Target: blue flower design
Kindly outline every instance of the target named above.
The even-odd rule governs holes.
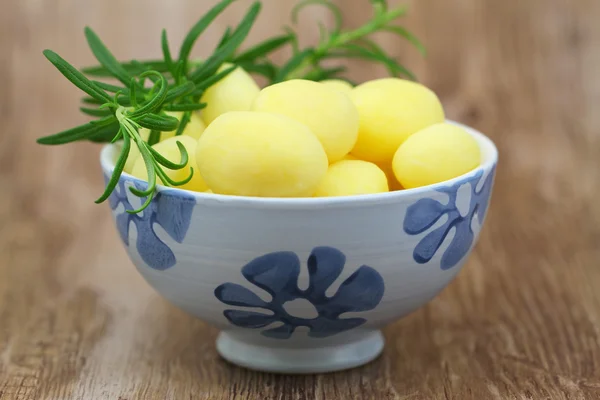
[[[155,223],[161,226],[173,240],[180,243],[184,240],[190,224],[191,215],[196,202],[193,196],[180,191],[170,190],[165,190],[157,193],[148,207],[140,214],[130,214],[125,211],[135,209],[128,200],[127,195],[128,189],[125,184],[123,177],[119,182],[118,186],[109,197],[109,203],[112,210],[116,210],[120,203],[124,206],[124,210],[116,216],[117,229],[124,244],[129,247],[129,235],[130,223],[134,223],[138,232],[136,247],[141,257],[148,266],[157,270],[165,270],[172,267],[176,264],[176,258],[170,247],[159,238],[154,230]],[[145,182],[135,180],[133,183],[138,190],[146,190],[147,186]],[[109,177],[105,175],[105,181],[108,182]]]
[[[259,329],[278,322],[282,325],[260,332],[266,337],[278,339],[289,339],[297,327],[304,326],[309,328],[309,336],[315,338],[325,338],[361,326],[367,321],[363,318],[340,318],[341,314],[348,312],[359,312],[373,310],[380,302],[384,293],[384,281],[380,274],[374,269],[368,266],[362,266],[343,282],[335,295],[328,297],[326,291],[340,275],[344,268],[346,258],[343,253],[333,247],[317,247],[312,252],[308,260],[309,285],[306,290],[299,289],[297,283],[300,272],[300,260],[294,252],[275,252],[256,258],[242,268],[242,275],[251,283],[269,293],[272,297],[271,302],[265,302],[254,293],[241,285],[226,282],[215,289],[215,295],[221,302],[232,306],[261,308],[272,313],[228,309],[224,311],[224,316],[234,325],[246,328]],[[285,303],[297,299],[307,299],[316,309],[318,316],[311,319],[292,316],[284,308]]]
[[[404,231],[410,235],[416,235],[427,231],[446,214],[449,219],[441,226],[433,230],[422,239],[415,248],[413,254],[414,260],[421,264],[429,262],[437,252],[453,227],[457,230],[449,246],[445,251],[441,259],[441,269],[446,270],[456,266],[459,262],[468,252],[474,241],[475,235],[472,229],[472,220],[477,215],[478,221],[482,223],[486,215],[491,193],[495,171],[495,166],[490,172],[481,188],[477,191],[477,184],[482,180],[483,170],[473,176],[464,179],[449,187],[438,189],[439,192],[448,194],[450,202],[446,205],[429,198],[420,199],[408,208],[404,221]],[[470,184],[470,200],[469,209],[466,215],[462,216],[457,206],[458,190],[465,184]]]

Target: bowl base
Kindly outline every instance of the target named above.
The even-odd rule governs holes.
[[[380,330],[366,332],[355,341],[334,346],[311,348],[278,348],[263,346],[239,340],[226,332],[221,332],[217,339],[217,351],[225,360],[242,367],[258,371],[288,374],[307,374],[333,372],[357,367],[371,362],[381,354],[384,346],[384,338]]]

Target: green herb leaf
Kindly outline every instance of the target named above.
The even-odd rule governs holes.
[[[106,127],[116,127],[114,134],[118,133],[118,124],[115,126],[117,122],[116,118],[112,115],[95,121],[92,121],[74,128],[69,129],[50,136],[48,136],[37,139],[37,143],[47,145],[57,145],[64,144],[88,138],[103,131]]]
[[[161,39],[161,45],[164,59],[168,69],[169,69],[174,76],[175,74],[174,65],[171,54],[167,35],[167,31],[164,29],[162,30]]]
[[[160,178],[165,184],[165,185],[176,186],[180,186],[184,185],[189,182],[193,178],[194,172],[194,168],[190,167],[190,173],[187,178],[184,179],[180,181],[176,181],[171,178],[159,167],[156,170],[156,171]]]
[[[394,59],[390,58],[383,54],[354,45],[349,44],[342,47],[350,51],[337,55],[346,58],[355,58],[366,59],[384,64],[392,76],[404,75],[413,80],[416,79],[415,75],[409,70],[396,62]],[[332,53],[330,57],[335,57],[336,53]]]
[[[154,161],[148,149],[143,142],[139,142],[135,141],[140,151],[140,153],[144,161],[146,167],[148,179],[148,188],[144,191],[139,190],[132,186],[129,188],[130,192],[139,197],[147,197],[144,203],[138,210],[126,211],[131,214],[136,214],[142,211],[149,206],[154,196],[155,191],[156,187],[156,173]]]
[[[81,101],[86,104],[101,105],[106,103],[103,101],[101,101],[92,97],[88,97],[86,96],[81,99]],[[112,98],[110,100],[112,103]]]
[[[264,57],[268,54],[276,50],[289,43],[293,39],[294,35],[286,34],[288,35],[279,36],[266,41],[259,44],[245,51],[236,57],[234,59],[234,63],[239,64],[244,62],[253,61],[259,58]]]
[[[217,48],[219,48],[223,46],[229,38],[231,34],[231,27],[227,27],[225,31],[222,36],[222,37],[217,46]]]
[[[101,106],[105,104],[106,104],[106,102],[97,100],[93,98],[89,97],[83,97],[81,101],[86,104],[100,105]],[[118,104],[122,106],[128,107],[131,106],[130,98],[126,97],[120,97],[118,100]],[[110,98],[110,104],[114,103],[115,99],[114,98]],[[129,90],[127,89],[126,93],[129,93]],[[123,92],[121,92],[122,96]]]
[[[118,132],[120,127],[118,123],[114,123],[113,125],[107,126],[99,129],[97,133],[96,133],[91,136],[85,138],[85,140],[96,143],[108,143],[112,142],[112,139],[116,136]]]
[[[180,49],[179,60],[184,63],[184,70],[187,70],[187,62],[192,49],[196,41],[199,37],[206,29],[229,5],[236,0],[222,0],[222,1],[206,13],[192,28],[186,36]]]
[[[107,116],[112,115],[112,114],[111,110],[107,109],[89,108],[84,107],[80,107],[80,111],[85,114],[95,117],[103,117]]]
[[[92,81],[94,84],[106,91],[110,93],[116,93],[120,91],[127,95],[129,95],[129,88],[125,87],[114,85],[99,81]]]
[[[130,149],[131,141],[130,137],[126,134],[125,134],[122,148],[118,159],[115,165],[112,176],[107,185],[104,192],[94,203],[99,204],[107,200],[110,195],[114,190],[119,181],[128,157]],[[123,132],[119,129],[119,133]]]
[[[160,142],[161,132],[156,130],[151,130],[149,137],[147,142],[149,146],[151,146],[155,144]]]
[[[130,89],[130,93],[129,97],[132,105],[135,108],[139,107],[138,106],[137,95],[136,87],[138,83],[135,78],[131,79]]]
[[[281,82],[285,80],[291,72],[301,65],[310,57],[314,54],[314,49],[307,49],[297,54],[290,59],[287,64],[282,67],[275,78],[274,82]]]
[[[125,68],[121,65],[107,48],[96,34],[91,28],[87,27],[85,29],[85,35],[92,51],[96,58],[111,74],[125,85],[128,86],[132,78]]]
[[[163,107],[163,110],[173,112],[174,112],[197,111],[206,108],[207,104],[205,103],[187,103],[183,104],[174,104],[168,105]]]
[[[189,158],[188,152],[184,146],[181,142],[177,141],[176,143],[180,153],[180,162],[178,163],[173,162],[167,159],[154,149],[152,148],[149,149],[151,153],[155,158],[157,162],[166,167],[172,170],[179,170],[184,168],[188,164]]]
[[[88,79],[70,64],[57,54],[50,50],[45,50],[43,53],[48,60],[70,81],[83,91],[95,99],[101,102],[108,102],[112,101],[111,97],[99,87]]]
[[[192,93],[196,87],[194,83],[189,81],[183,84],[172,88],[168,90],[167,94],[163,102],[168,103],[176,99],[181,98]]]
[[[304,79],[309,79],[317,81],[321,81],[331,79],[337,78],[337,75],[346,71],[348,69],[345,67],[335,67],[331,68],[324,68],[316,71],[316,73]]]
[[[222,46],[197,69],[190,74],[189,79],[195,83],[199,83],[216,73],[224,61],[230,58],[245,39],[250,31],[261,9],[261,2],[255,2],[250,8],[248,12],[226,43]]]
[[[297,24],[298,20],[299,12],[306,7],[310,5],[320,5],[328,8],[332,13],[334,17],[335,21],[335,25],[334,32],[339,32],[343,25],[343,16],[341,11],[339,7],[335,4],[329,1],[325,0],[304,0],[297,4],[292,11],[292,23]]]
[[[406,39],[417,48],[417,49],[423,56],[427,56],[427,51],[425,47],[416,36],[411,33],[403,27],[399,26],[387,26],[382,30],[386,31],[391,32],[402,37]]]
[[[229,67],[224,70],[197,84],[196,87],[197,90],[205,90],[217,83],[238,68],[237,64]]]
[[[155,70],[162,73],[169,72],[169,70],[166,64],[163,60],[149,60],[141,62],[137,61],[133,62],[132,61],[120,62],[121,66],[131,75],[136,75],[147,70]],[[98,66],[94,66],[82,68],[81,71],[89,76],[100,77],[113,77],[113,75],[105,66],[100,65]],[[144,68],[140,71],[140,64]]]
[[[179,122],[179,126],[177,127],[176,136],[178,136],[182,135],[191,119],[191,112],[187,111],[189,112],[184,112],[183,116],[181,117],[181,121]]]
[[[156,85],[158,88],[158,92],[144,105],[134,111],[135,112],[130,113],[130,117],[133,119],[147,113],[151,113],[157,110],[161,107],[165,100],[167,95],[168,90],[167,81],[163,75],[155,71],[149,71],[142,74],[141,77],[151,76],[155,76],[159,79]]]
[[[157,130],[163,132],[170,132],[177,129],[180,121],[176,118],[168,116],[163,116],[155,114],[150,113],[136,119],[136,122],[141,126],[148,129],[153,130]]]
[[[240,63],[239,66],[249,73],[253,73],[258,74],[265,77],[270,81],[274,80],[277,74],[278,70],[273,64],[269,62],[265,62],[260,64],[256,64],[249,62],[244,63]]]

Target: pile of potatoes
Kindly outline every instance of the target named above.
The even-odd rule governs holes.
[[[165,170],[174,180],[184,180],[194,168],[193,179],[179,188],[195,191],[229,195],[263,197],[325,197],[370,194],[420,187],[448,180],[474,170],[481,162],[480,148],[474,138],[460,127],[446,123],[443,108],[437,96],[428,88],[415,82],[394,78],[378,79],[354,87],[343,81],[334,80],[321,82],[292,80],[272,85],[261,90],[252,77],[240,67],[210,88],[200,101],[208,104],[201,114],[195,114],[181,136],[175,136],[175,132],[162,133],[160,142],[152,147],[171,161],[180,162],[180,156],[176,141],[182,142],[189,155],[188,167],[180,170]],[[147,181],[146,167],[134,145],[124,171]],[[139,132],[145,140],[149,137],[149,131],[143,129]]]

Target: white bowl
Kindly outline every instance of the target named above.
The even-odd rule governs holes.
[[[480,167],[456,179],[426,187],[382,194],[334,198],[279,199],[214,195],[162,187],[149,207],[138,216],[124,212],[141,206],[141,201],[127,190],[128,186],[146,187],[146,183],[124,173],[110,201],[117,227],[131,259],[147,282],[174,305],[221,329],[216,349],[227,361],[253,369],[283,373],[317,373],[356,367],[377,358],[384,346],[381,328],[413,311],[435,297],[459,272],[475,244],[485,217],[494,181],[497,151],[493,143],[478,131],[465,127],[481,146],[483,159]],[[101,163],[106,178],[112,173],[118,148],[109,144],[102,150]]]

